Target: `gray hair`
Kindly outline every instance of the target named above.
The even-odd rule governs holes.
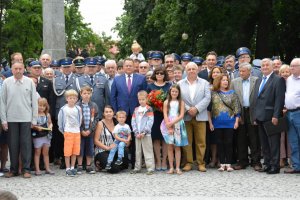
[[[54,70],[53,69],[48,67],[48,69],[47,67],[44,71],[44,73],[47,72],[52,72],[50,73],[54,74]]]
[[[273,61],[269,58],[264,58],[264,60],[263,58],[261,62],[263,63],[264,62],[268,62],[272,67],[273,65]]]
[[[235,56],[233,55],[228,55],[225,57],[225,61],[232,58],[234,60],[235,60]]]
[[[239,64],[239,68],[247,68],[250,72],[252,67],[251,64],[247,62],[242,62],[244,63]]]
[[[166,58],[172,58],[175,62],[175,56],[172,54],[168,54],[164,56],[164,60],[168,59]]]
[[[105,63],[105,67],[106,69],[108,65],[115,65],[113,66],[117,67],[117,64],[115,60],[107,60]]]

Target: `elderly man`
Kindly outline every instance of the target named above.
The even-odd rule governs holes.
[[[146,75],[149,70],[150,70],[150,65],[146,62],[144,61],[140,63],[139,66],[139,74],[144,75]]]
[[[239,99],[240,105],[242,109],[241,119],[237,136],[238,164],[233,168],[237,170],[244,169],[248,166],[249,162],[248,157],[248,144],[251,151],[251,161],[252,165],[256,171],[261,170],[260,156],[261,152],[258,132],[258,128],[253,123],[252,115],[254,94],[254,88],[257,78],[258,77],[250,76],[252,66],[248,63],[241,63],[239,69],[240,77],[234,79],[231,83],[231,87],[236,93]]]
[[[43,54],[41,55],[39,60],[41,64],[43,69],[45,69],[49,67],[50,67],[51,62],[52,60],[50,55],[48,54]]]
[[[165,60],[164,65],[166,69],[169,68],[173,68],[174,67],[175,59],[174,55],[172,54],[167,54],[167,56],[166,54],[164,58]]]
[[[216,52],[212,51],[210,52],[208,52],[206,56],[206,62],[207,68],[198,73],[198,77],[199,77],[208,81],[209,81],[208,78],[210,72],[215,65],[216,67],[217,61],[217,56]]]
[[[106,79],[107,77],[108,81],[109,91],[111,91],[111,88],[112,84],[117,72],[117,64],[115,60],[107,60],[104,65],[105,65]]]
[[[2,123],[3,129],[8,131],[8,143],[11,163],[10,170],[6,175],[7,178],[13,177],[18,175],[19,161],[19,156],[21,156],[23,166],[22,170],[24,178],[31,178],[30,169],[31,158],[32,152],[32,148],[31,127],[37,123],[38,108],[36,88],[34,83],[30,78],[23,76],[24,70],[24,64],[20,62],[15,62],[12,66],[12,70],[13,76],[8,78],[4,80],[3,85],[1,96],[1,107],[0,112]]]
[[[189,62],[186,66],[187,77],[179,82],[178,85],[180,86],[182,98],[185,104],[185,111],[184,119],[186,126],[188,136],[188,140],[189,144],[183,148],[183,153],[185,164],[183,171],[189,171],[192,169],[193,161],[193,152],[192,148],[193,140],[195,140],[196,158],[198,166],[198,170],[202,172],[206,172],[204,157],[206,146],[206,122],[208,119],[207,108],[210,102],[211,98],[211,93],[209,88],[209,84],[207,81],[197,77],[198,67],[194,62]]]
[[[264,127],[264,123],[271,121],[273,125],[278,125],[278,120],[282,115],[284,104],[285,92],[286,88],[285,81],[282,77],[277,76],[273,71],[273,63],[271,59],[266,58],[262,60],[261,72],[262,70],[263,77],[258,79],[255,85],[254,94],[254,110],[253,119],[258,126],[261,145],[262,147],[265,167],[260,172],[266,172],[269,174],[276,174],[280,172],[279,162],[280,154],[280,133],[268,133]]]
[[[286,85],[285,102],[285,106],[287,109],[287,114],[289,125],[288,135],[288,139],[291,149],[291,153],[292,169],[286,170],[285,173],[300,173],[300,94],[300,58],[294,58],[290,64],[290,68],[291,76],[287,78]]]

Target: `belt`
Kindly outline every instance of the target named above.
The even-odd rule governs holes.
[[[299,111],[300,109],[300,107],[293,109],[289,109],[286,111],[291,112]]]

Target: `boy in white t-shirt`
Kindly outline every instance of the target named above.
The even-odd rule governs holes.
[[[144,153],[144,156],[147,169],[147,174],[149,175],[153,174],[155,165],[154,164],[154,158],[152,142],[151,133],[151,129],[153,125],[154,119],[153,109],[148,105],[147,104],[147,92],[145,91],[141,91],[137,94],[140,106],[135,108],[135,110],[132,117],[131,125],[136,138],[135,142],[136,146],[136,158],[135,167],[133,171],[130,173],[134,174],[140,172],[141,168],[142,157],[142,153]]]
[[[62,107],[59,112],[58,117],[58,121],[59,131],[64,134],[64,152],[66,167],[66,176],[75,176],[77,172],[75,168],[76,156],[80,155],[80,128],[82,121],[82,112],[80,106],[76,105],[78,98],[78,93],[72,89],[65,92],[65,96],[67,104]]]

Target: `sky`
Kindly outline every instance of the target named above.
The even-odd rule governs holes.
[[[95,33],[100,34],[103,32],[105,32],[107,36],[112,36],[113,39],[117,39],[117,33],[112,33],[114,32],[110,30],[115,26],[116,22],[116,17],[117,17],[121,16],[123,12],[124,0],[81,0],[79,9],[84,19],[85,24],[86,23],[91,23],[90,27],[92,28]]]

